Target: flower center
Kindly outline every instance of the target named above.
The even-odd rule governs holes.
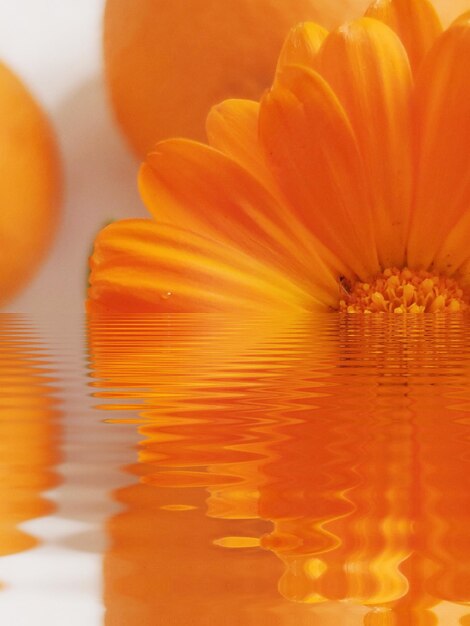
[[[406,268],[402,269],[393,268],[385,270],[369,283],[355,282],[351,284],[344,278],[340,278],[340,311],[351,313],[362,313],[385,312],[401,314],[407,312],[413,313],[446,311],[455,312],[462,311],[468,308],[469,304],[468,296],[460,286],[455,279],[445,276],[432,274],[426,271],[413,271]]]

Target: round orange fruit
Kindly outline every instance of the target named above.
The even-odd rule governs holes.
[[[290,28],[299,21],[314,20],[330,27],[363,12],[369,0],[170,0],[107,0],[104,19],[104,51],[106,78],[117,119],[136,152],[142,156],[160,139],[178,135],[203,140],[205,119],[211,106],[229,97],[258,99],[272,81],[277,58],[284,39]]]
[[[12,297],[31,277],[49,246],[57,223],[59,199],[59,172],[58,157],[54,138],[46,117],[30,94],[16,76],[4,65],[0,63],[0,261],[0,306]]]
[[[470,0],[435,0],[434,5],[441,18],[444,25],[446,26],[452,21],[459,15],[470,10]]]
[[[107,0],[104,18],[104,54],[106,79],[117,120],[135,151],[142,158],[157,141],[169,137],[180,136],[205,140],[205,118],[211,106],[227,98],[246,98],[258,100],[264,90],[271,84],[278,54],[288,30],[299,21],[316,21],[329,29],[363,14],[371,0],[170,0]],[[468,0],[436,0],[434,4],[446,24],[470,5]]]

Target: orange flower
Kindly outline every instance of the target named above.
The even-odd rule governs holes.
[[[99,310],[214,311],[221,310],[258,311],[264,309],[287,311],[338,309],[354,312],[463,310],[467,305],[470,280],[470,255],[467,243],[470,229],[470,171],[467,164],[470,115],[466,61],[470,54],[470,14],[460,17],[444,33],[434,9],[427,0],[380,0],[372,3],[365,16],[330,33],[314,23],[302,24],[292,30],[282,50],[273,87],[260,101],[230,100],[214,108],[207,117],[208,146],[180,138],[160,143],[148,156],[139,176],[142,198],[155,219],[122,221],[111,225],[99,233],[91,263],[90,308]]]

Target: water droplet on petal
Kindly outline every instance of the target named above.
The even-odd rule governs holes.
[[[160,296],[162,300],[167,300],[172,296],[172,292],[170,291],[168,291],[163,293],[162,292],[161,296]]]

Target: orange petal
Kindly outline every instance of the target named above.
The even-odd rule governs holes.
[[[453,26],[459,23],[463,23],[467,22],[470,18],[470,10],[467,10],[456,18],[451,25],[452,26]]]
[[[286,65],[304,65],[308,67],[313,68],[314,59],[328,33],[326,29],[319,25],[313,22],[306,22],[298,25],[291,29],[285,41],[278,60],[277,71],[280,71]]]
[[[366,16],[377,19],[385,23],[397,33],[406,48],[413,70],[417,71],[425,55],[442,31],[440,20],[432,4],[427,0],[375,0],[366,11]]]
[[[91,310],[107,310],[133,312],[158,311],[174,312],[183,311],[246,311],[261,312],[281,310],[325,310],[326,306],[294,284],[290,278],[236,249],[195,234],[187,230],[146,220],[123,220],[110,225],[101,231],[97,237],[91,263],[89,306]]]
[[[364,190],[364,178],[357,146],[348,120],[338,100],[326,82],[316,73],[300,66],[285,67],[279,74],[273,89],[263,100],[260,112],[260,138],[265,148],[267,161],[280,187],[296,211],[296,216],[354,272],[364,280],[378,271],[368,200]]]
[[[443,273],[450,275],[456,274],[463,264],[470,259],[470,211],[466,211],[458,221],[445,238],[443,243],[435,257],[433,263],[433,267]]]
[[[453,250],[444,244],[445,239],[470,207],[470,169],[468,165],[470,128],[470,87],[467,61],[470,57],[470,18],[459,20],[439,38],[424,62],[418,80],[416,91],[416,119],[418,144],[417,185],[408,250],[409,264],[414,267],[429,268],[437,252],[444,246],[444,252],[439,255],[435,268],[445,272],[459,264],[462,251],[457,248]],[[455,240],[455,231],[450,240]]]
[[[340,28],[329,35],[317,57],[319,71],[328,81],[339,98],[352,124],[363,159],[370,192],[378,254],[382,267],[402,267],[404,263],[411,199],[412,170],[411,153],[411,74],[407,55],[399,39],[391,29],[376,20],[363,18]]]
[[[259,141],[258,133],[259,117],[259,104],[252,101],[235,99],[225,101],[212,108],[208,116],[206,124],[207,132],[210,145],[228,155],[253,175],[282,205],[282,211],[289,215],[289,226],[296,240],[294,244],[297,251],[302,250],[302,256],[309,258],[313,249],[319,256],[336,276],[342,275],[348,275],[348,268],[329,250],[298,220],[294,210],[289,207],[287,199],[282,197],[282,193],[266,163],[265,156]]]
[[[140,184],[141,194],[146,205],[159,222],[166,222],[235,246],[254,258],[289,273],[296,282],[303,284],[314,294],[317,290],[337,293],[337,278],[314,249],[307,250],[293,229],[291,215],[254,177],[233,160],[218,151],[199,143],[183,140],[171,140],[158,145],[155,152],[151,153],[141,171]]]
[[[272,182],[270,174],[265,165],[258,140],[258,127],[259,103],[254,101],[233,99],[222,102],[211,109],[206,120],[206,128],[209,144],[227,155],[236,161],[266,186],[270,186]]]

